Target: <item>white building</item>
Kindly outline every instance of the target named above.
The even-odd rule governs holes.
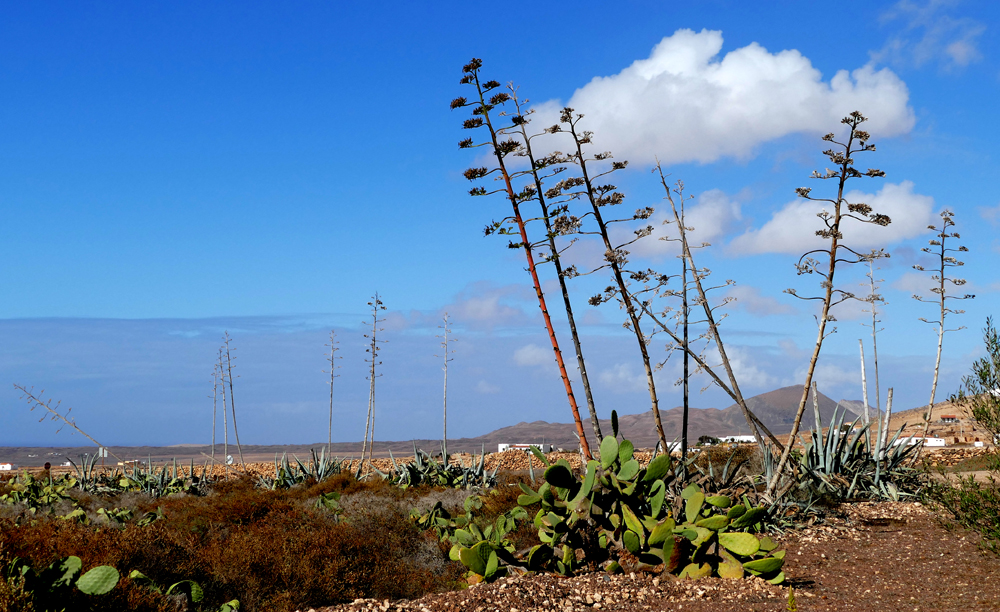
[[[915,437],[901,437],[895,441],[894,446],[897,446],[904,443],[911,446],[921,444],[926,447],[946,447],[945,438],[933,437],[928,437],[926,438],[913,436]]]
[[[0,463],[0,471],[11,471],[14,469],[14,465],[11,463]]]
[[[752,443],[756,442],[754,436],[750,435],[734,435],[730,436],[725,436],[720,438],[721,442],[728,443],[734,443],[738,444],[747,443]]]
[[[498,444],[498,452],[502,453],[509,450],[518,450],[526,452],[530,452],[532,446],[538,447],[542,453],[550,453],[552,450],[552,444],[523,444],[519,443],[515,444],[502,444]]]

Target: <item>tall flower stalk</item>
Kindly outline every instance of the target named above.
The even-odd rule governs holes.
[[[233,359],[231,345],[231,338],[226,330],[224,334],[224,339],[223,350],[225,358],[225,367],[223,383],[228,379],[229,391],[229,402],[232,413],[233,427],[241,464],[245,470],[245,463],[239,438],[235,407],[234,390]]]
[[[328,373],[330,374],[329,383],[330,390],[329,397],[329,420],[328,437],[327,454],[329,454],[332,443],[333,414],[334,400],[334,388],[335,378],[339,376],[335,374],[335,370],[339,368],[336,364],[336,359],[342,359],[335,354],[339,349],[337,340],[335,330],[331,330],[330,335],[330,351],[327,359],[330,369]]]
[[[887,215],[873,213],[872,207],[864,203],[850,203],[845,198],[847,180],[865,177],[873,178],[886,176],[882,170],[872,169],[862,172],[854,168],[854,155],[875,150],[875,146],[868,143],[870,135],[858,127],[867,119],[859,112],[855,111],[841,121],[849,130],[843,142],[837,141],[835,134],[829,133],[822,138],[839,148],[823,151],[836,168],[823,173],[814,170],[812,177],[821,180],[836,180],[838,184],[836,198],[818,198],[811,196],[811,188],[796,188],[797,195],[807,200],[824,203],[818,215],[824,225],[814,233],[827,242],[825,247],[811,250],[801,256],[796,264],[797,274],[817,274],[820,278],[820,296],[800,297],[794,289],[787,289],[787,293],[805,300],[816,300],[821,303],[816,342],[807,369],[801,398],[787,443],[765,492],[766,497],[773,495],[788,461],[806,406],[816,367],[824,339],[835,330],[828,330],[828,324],[835,320],[830,310],[838,304],[855,297],[853,293],[835,288],[835,275],[838,264],[863,263],[864,256],[842,243],[844,237],[842,223],[849,219],[858,222],[886,226],[892,221]]]
[[[372,308],[370,333],[363,334],[368,341],[366,364],[369,363],[369,372],[367,377],[369,381],[369,397],[366,421],[366,429],[362,452],[356,475],[360,478],[365,461],[365,454],[367,450],[369,464],[371,464],[373,453],[375,426],[375,401],[376,379],[382,375],[377,373],[377,369],[382,363],[379,359],[380,344],[384,344],[387,341],[379,339],[378,334],[385,330],[379,326],[385,319],[379,317],[380,312],[387,310],[376,291],[368,305]]]
[[[633,280],[645,280],[649,278],[645,273],[629,274],[624,268],[628,261],[628,252],[624,247],[652,233],[652,225],[634,231],[635,238],[624,244],[614,244],[609,233],[609,223],[647,219],[653,214],[653,208],[638,209],[630,219],[605,219],[602,209],[608,206],[620,205],[624,200],[624,195],[613,184],[599,185],[596,181],[613,172],[623,169],[628,165],[626,161],[613,161],[606,171],[593,173],[589,163],[600,162],[613,158],[610,152],[598,153],[589,158],[585,153],[583,147],[592,143],[592,132],[578,130],[577,125],[584,116],[569,108],[564,108],[560,115],[560,124],[552,126],[549,131],[554,133],[562,131],[571,136],[574,150],[562,159],[577,166],[581,176],[564,179],[546,193],[550,197],[558,197],[563,195],[578,196],[590,203],[590,209],[580,218],[591,217],[596,225],[597,233],[603,242],[605,263],[600,267],[610,269],[614,285],[609,286],[602,295],[593,296],[589,301],[593,306],[614,299],[618,300],[627,317],[625,325],[635,336],[644,367],[651,409],[660,444],[666,450],[667,444],[659,409],[659,400],[648,348],[649,336],[643,332],[641,321],[642,312],[633,299],[626,276]]]
[[[437,327],[443,330],[442,334],[435,336],[441,339],[441,343],[442,355],[435,355],[443,360],[442,368],[443,372],[443,427],[442,450],[442,461],[447,465],[448,461],[447,440],[447,410],[448,388],[448,365],[453,359],[450,355],[454,353],[449,344],[457,340],[450,337],[451,331],[451,324],[448,313],[445,312],[443,318],[443,324]]]
[[[573,278],[577,273],[574,265],[564,269],[561,258],[561,250],[555,241],[558,236],[574,232],[577,228],[578,220],[566,214],[568,208],[558,205],[551,207],[546,197],[543,180],[566,170],[558,165],[563,158],[555,154],[536,159],[531,145],[534,138],[548,134],[549,130],[529,135],[527,128],[534,110],[525,110],[524,106],[529,101],[519,99],[515,87],[507,85],[517,114],[511,119],[515,130],[523,140],[524,148],[516,154],[527,158],[530,168],[529,172],[535,191],[535,195],[540,207],[546,235],[543,242],[549,250],[544,259],[553,263],[560,288],[586,400],[592,429],[599,445],[603,438],[575,317],[567,285],[567,278]],[[549,171],[548,176],[542,177],[542,171]]]
[[[963,314],[965,310],[958,310],[947,307],[948,300],[962,300],[975,298],[974,294],[954,295],[948,293],[949,287],[958,287],[966,284],[966,280],[948,276],[948,268],[963,266],[964,262],[958,260],[952,253],[968,251],[967,247],[947,248],[946,243],[949,238],[960,239],[959,233],[949,230],[956,225],[953,220],[954,214],[951,210],[945,210],[940,213],[942,219],[941,228],[932,225],[927,228],[937,232],[936,238],[929,241],[929,247],[925,247],[921,250],[936,257],[937,265],[932,269],[935,285],[929,290],[937,296],[931,300],[915,294],[911,297],[919,301],[936,304],[939,310],[937,319],[932,321],[920,317],[920,321],[937,326],[938,340],[930,397],[925,415],[923,434],[925,438],[931,421],[938,383],[944,335],[948,332],[957,331],[966,328],[963,326],[952,329],[945,329],[946,316],[950,314]],[[913,268],[919,271],[928,271],[922,266],[914,264]]]
[[[572,414],[584,457],[590,460],[591,454],[570,379],[563,358],[543,293],[526,228],[525,220],[520,209],[522,203],[535,197],[535,189],[516,192],[507,165],[506,158],[521,149],[523,145],[514,138],[504,138],[506,132],[512,125],[494,126],[494,118],[499,118],[499,113],[493,114],[494,109],[511,100],[510,95],[504,92],[489,94],[501,86],[496,80],[480,81],[481,60],[475,58],[463,67],[464,74],[460,82],[475,88],[475,98],[471,102],[463,96],[451,101],[451,108],[472,107],[472,117],[464,121],[463,128],[472,130],[485,128],[489,135],[489,141],[475,144],[472,138],[463,139],[459,144],[459,148],[471,148],[484,145],[490,147],[497,162],[497,168],[476,167],[468,169],[464,174],[469,181],[477,181],[497,172],[504,185],[498,190],[506,195],[512,206],[511,222],[515,225],[519,241],[509,243],[510,248],[523,250],[539,306],[552,347],[554,356]],[[485,187],[477,186],[470,190],[470,195],[479,196],[491,193]],[[496,222],[487,227],[487,234],[503,226],[504,222]]]

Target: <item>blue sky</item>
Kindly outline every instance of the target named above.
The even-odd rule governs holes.
[[[109,444],[206,442],[211,429],[211,367],[223,330],[230,330],[237,348],[241,438],[254,444],[325,440],[324,344],[331,328],[343,342],[335,396],[338,441],[362,438],[367,397],[361,320],[376,289],[388,305],[383,377],[378,380],[379,439],[438,436],[441,386],[436,327],[445,309],[454,319],[458,340],[450,377],[450,434],[474,435],[521,420],[569,420],[523,262],[498,238],[482,238],[481,227],[506,212],[503,199],[469,199],[462,171],[479,160],[460,149],[462,111],[448,111],[464,63],[474,56],[486,61],[485,75],[517,83],[543,114],[570,102],[584,114],[599,146],[632,163],[615,181],[628,196],[626,209],[659,204],[662,195],[648,169],[655,154],[695,197],[692,214],[713,246],[699,255],[717,278],[737,281],[724,331],[750,394],[797,382],[816,331],[809,308],[780,292],[790,286],[805,292],[816,283],[795,276],[793,263],[813,220],[797,212],[794,190],[826,163],[819,138],[856,104],[868,117],[877,151],[861,164],[885,169],[887,178],[854,185],[894,212],[894,225],[865,239],[893,253],[880,272],[887,301],[879,340],[882,387],[894,386],[898,408],[927,402],[936,337],[919,319],[936,313],[908,297],[931,283],[912,272],[942,208],[952,209],[968,253],[961,273],[977,296],[953,322],[970,329],[946,335],[940,398],[955,389],[981,345],[979,332],[1000,288],[992,263],[1000,250],[995,111],[1000,78],[995,41],[997,9],[989,2],[843,2],[835,12],[811,3],[630,3],[611,12],[599,3],[533,6],[519,11],[482,13],[468,3],[299,4],[279,7],[260,3],[117,3],[7,4],[0,13],[0,320],[0,444],[67,443],[75,440],[29,412],[11,383],[40,387],[70,407],[82,427]],[[583,279],[572,284],[599,411],[638,412],[648,407],[637,354],[615,307],[588,308],[585,298],[604,281]],[[855,311],[844,311],[826,347],[817,379],[822,391],[837,398],[859,398],[857,339],[868,335]],[[679,404],[674,357],[660,374],[664,406]],[[635,249],[636,259],[668,269],[676,260],[654,245]],[[725,407],[728,399],[712,389],[692,400],[700,407]],[[587,263],[594,249],[581,243],[570,256]],[[844,274],[845,287],[865,279],[859,270]],[[546,287],[556,303],[555,283],[546,269]]]

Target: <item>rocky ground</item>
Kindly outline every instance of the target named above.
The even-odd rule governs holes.
[[[782,535],[779,541],[787,551],[785,570],[789,577],[787,586],[773,586],[759,579],[679,581],[669,576],[638,574],[611,576],[599,573],[568,578],[550,576],[515,576],[460,591],[430,595],[414,601],[359,600],[350,604],[323,608],[314,612],[384,612],[399,611],[526,612],[530,611],[579,612],[593,610],[706,611],[789,611],[789,591],[794,592],[795,609],[805,611],[899,611],[1000,610],[1000,558],[981,551],[977,534],[948,526],[918,503],[865,503],[842,506],[838,516],[820,525]]]

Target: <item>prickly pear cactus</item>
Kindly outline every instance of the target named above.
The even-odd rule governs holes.
[[[88,595],[102,595],[111,591],[118,583],[120,576],[118,571],[113,567],[105,565],[95,567],[83,574],[76,583],[77,588],[82,592]]]
[[[747,572],[780,583],[785,579],[781,570],[784,554],[769,541],[739,530],[756,529],[767,514],[767,509],[752,506],[747,499],[737,503],[727,495],[708,496],[695,484],[688,485],[678,496],[676,509],[667,502],[668,488],[676,486],[680,475],[668,454],[658,455],[643,469],[634,456],[634,446],[628,440],[618,441],[613,418],[613,435],[604,438],[600,448],[600,461],[590,461],[582,478],[577,477],[564,460],[549,465],[540,453],[536,455],[546,465],[545,482],[535,491],[522,484],[523,493],[518,500],[522,506],[541,505],[534,519],[542,544],[531,549],[526,558],[526,569],[568,575],[584,566],[602,565],[610,571],[618,571],[626,561],[637,569],[662,571],[693,579],[706,576],[743,577]]]

